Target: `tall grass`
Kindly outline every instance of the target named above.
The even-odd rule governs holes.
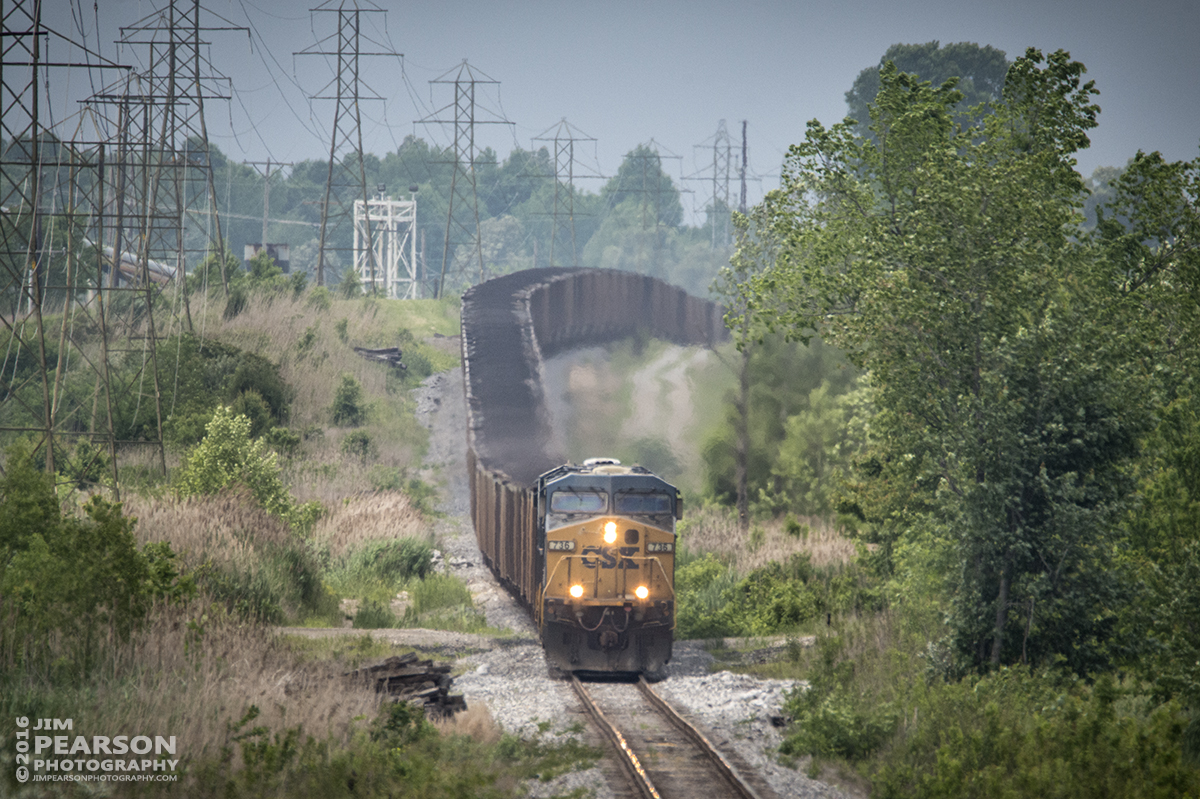
[[[709,506],[686,510],[684,522],[680,526],[680,544],[683,560],[702,552],[712,552],[743,575],[773,562],[785,562],[795,554],[808,553],[813,566],[818,568],[848,564],[857,556],[855,543],[841,534],[833,524],[816,517],[805,517],[799,520],[799,532],[788,532],[788,520],[782,518],[753,522],[745,533],[739,528],[736,511],[720,506]]]
[[[430,301],[391,302],[371,299],[334,300],[328,311],[302,297],[253,294],[242,313],[227,321],[211,311],[206,318],[207,335],[280,363],[282,376],[295,391],[292,409],[293,425],[301,429],[309,425],[328,425],[328,412],[341,376],[346,373],[359,381],[366,395],[380,397],[396,391],[399,386],[391,384],[391,368],[361,358],[353,352],[354,345],[371,348],[395,346],[405,341],[405,353],[427,358],[435,370],[449,369],[458,362],[455,354],[423,344],[423,340],[435,333],[458,334],[455,305]],[[378,406],[381,422],[394,424],[400,418]],[[345,340],[338,334],[337,325],[345,319]],[[414,427],[398,431],[410,438],[419,428]]]
[[[313,540],[320,546],[327,549],[333,557],[342,557],[349,551],[374,541],[403,538],[412,538],[432,541],[431,527],[405,494],[397,491],[349,496],[332,505],[329,513],[317,523],[312,534]]]
[[[175,736],[185,764],[218,757],[229,742],[229,723],[241,717],[252,703],[261,709],[260,723],[279,728],[300,725],[310,732],[346,740],[358,716],[374,714],[380,698],[372,691],[347,691],[328,663],[301,664],[270,628],[228,616],[209,596],[182,606],[159,606],[153,610],[145,627],[127,645],[111,639],[103,648],[107,656],[93,673],[74,682],[49,684],[33,676],[9,686],[2,701],[7,716],[72,718],[79,735],[137,734]]]

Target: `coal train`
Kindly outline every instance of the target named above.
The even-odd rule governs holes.
[[[576,466],[554,451],[542,380],[543,359],[566,349],[597,344],[641,332],[682,344],[713,346],[727,336],[720,307],[653,278],[617,270],[537,269],[508,275],[479,284],[463,295],[462,316],[464,387],[467,403],[467,456],[473,524],[485,561],[499,579],[533,614],[550,665],[571,672],[659,672],[671,657],[675,616],[674,593],[675,522],[683,515],[678,489],[640,466],[625,466],[611,458],[594,458]]]

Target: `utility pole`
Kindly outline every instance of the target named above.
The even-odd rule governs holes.
[[[314,47],[293,54],[336,57],[335,77],[311,100],[335,100],[334,120],[330,141],[328,169],[324,196],[317,268],[317,285],[325,285],[325,253],[337,250],[352,252],[351,247],[337,246],[343,227],[353,227],[353,203],[359,199],[365,204],[370,198],[367,189],[362,143],[360,104],[365,100],[384,100],[360,79],[360,56],[388,56],[402,58],[400,54],[388,49],[372,52],[362,51],[362,14],[367,13],[387,13],[378,7],[362,8],[352,0],[327,0],[311,11],[337,13],[337,32],[317,43]],[[369,258],[373,286],[377,266],[372,248]],[[333,50],[325,49],[331,39],[335,40]],[[324,94],[331,86],[335,87],[332,95]]]
[[[264,177],[264,195],[261,245],[265,249],[268,242],[268,229],[270,182],[272,173],[272,166],[279,167],[290,167],[295,165],[291,162],[274,162],[268,158],[266,162],[258,161],[243,161],[243,165],[250,165]],[[261,172],[258,167],[266,167]]]
[[[454,267],[451,257],[451,244],[455,245],[454,261],[461,262],[455,282],[464,282],[468,285],[484,280],[485,275],[479,226],[478,197],[475,169],[477,158],[474,127],[479,124],[514,124],[505,119],[481,119],[477,117],[476,87],[482,85],[499,85],[499,81],[494,80],[478,69],[471,67],[465,58],[459,66],[430,81],[430,85],[453,84],[454,100],[420,122],[453,125],[453,169],[441,266],[435,296],[440,298],[445,290],[448,267]],[[464,242],[472,248],[469,257],[460,259],[457,250]],[[478,266],[478,280],[472,281],[471,272]],[[441,116],[452,108],[452,115],[449,119]]]

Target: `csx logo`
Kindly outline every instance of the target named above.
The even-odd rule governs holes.
[[[611,547],[583,546],[581,560],[583,566],[588,568],[615,569],[639,570],[638,564],[629,558],[638,555],[638,546]]]

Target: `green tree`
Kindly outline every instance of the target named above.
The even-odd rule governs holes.
[[[1140,430],[1112,349],[1120,343],[1096,329],[1090,263],[1073,231],[1084,189],[1072,158],[1095,123],[1094,86],[1081,80],[1085,68],[1060,50],[1046,58],[1031,48],[1008,72],[1002,105],[964,125],[955,120],[962,96],[951,81],[936,87],[887,63],[880,71],[881,88],[871,111],[873,139],[861,135],[850,120],[827,129],[814,121],[784,162],[783,191],[767,199],[787,247],[774,268],[754,281],[764,303],[780,303],[773,316],[800,336],[819,332],[870,373],[873,388],[876,482],[888,483],[886,502],[856,509],[876,523],[870,534],[890,552],[952,553],[947,577],[952,599],[952,636],[967,666],[993,665],[1063,655],[1075,669],[1086,670],[1102,661],[1122,586],[1113,562],[1114,516],[1126,488],[1120,473]]]
[[[679,192],[670,176],[663,170],[661,157],[656,148],[646,144],[640,144],[625,155],[616,175],[607,182],[602,193],[609,207],[613,208],[629,200],[634,201],[643,227],[648,229],[659,226],[676,227],[681,223],[683,211]]]
[[[956,87],[962,96],[955,109],[957,115],[966,114],[970,108],[1000,100],[1007,70],[1010,65],[1004,52],[995,48],[966,42],[949,44],[943,47],[935,40],[922,44],[895,44],[888,48],[877,65],[862,70],[845,96],[850,116],[861,125],[860,130],[867,131],[871,124],[869,108],[874,103],[881,86],[881,69],[889,62],[893,63],[898,71],[916,75],[936,86],[957,78]]]
[[[367,415],[367,408],[363,401],[363,394],[361,384],[352,375],[342,375],[331,409],[331,416],[334,424],[355,427],[364,423]]]

